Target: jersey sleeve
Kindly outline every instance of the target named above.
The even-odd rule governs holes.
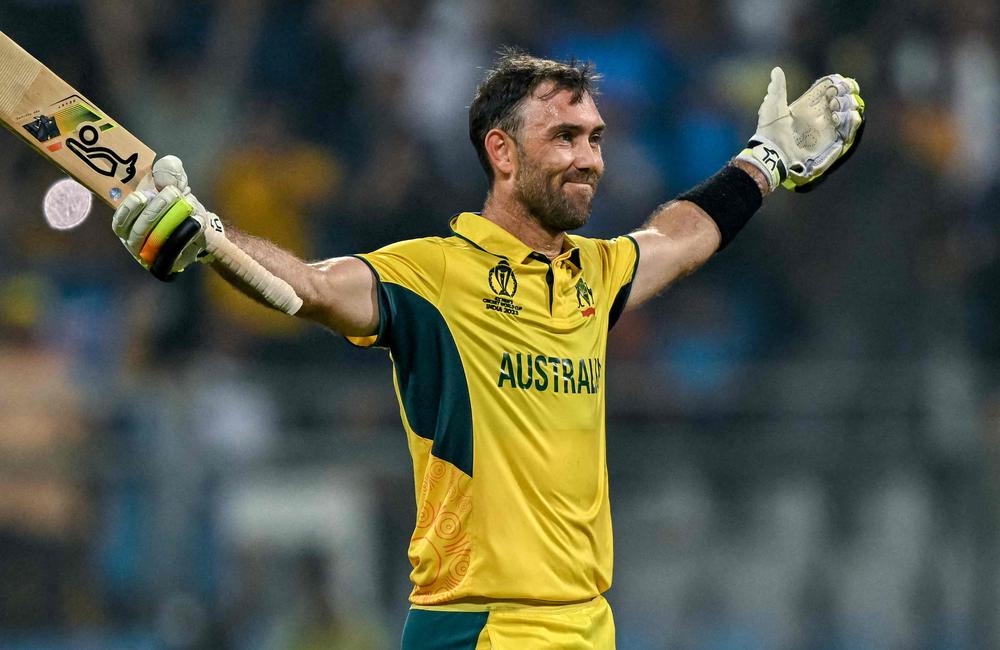
[[[623,312],[628,300],[639,261],[639,248],[635,238],[625,235],[608,240],[596,240],[604,274],[604,284],[608,293],[607,298],[610,302],[608,329],[612,328]]]
[[[436,305],[440,296],[445,270],[444,252],[439,238],[425,238],[395,243],[372,252],[355,256],[368,264],[376,279],[379,316],[378,332],[374,335],[365,337],[347,336],[348,341],[360,347],[390,347],[394,331],[407,326],[406,320],[411,311],[399,309],[399,296],[405,295],[412,299]]]

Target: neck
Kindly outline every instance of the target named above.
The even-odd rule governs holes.
[[[543,254],[551,260],[558,256],[562,251],[565,235],[563,231],[549,231],[534,217],[530,213],[523,204],[508,197],[504,199],[491,192],[487,197],[482,212],[482,216],[508,231],[526,245],[534,250]]]

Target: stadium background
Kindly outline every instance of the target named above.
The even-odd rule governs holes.
[[[545,3],[534,0],[99,2],[3,0],[0,26],[160,152],[181,155],[203,202],[243,227],[312,258],[366,251],[398,239],[444,232],[451,213],[480,207],[485,185],[464,128],[472,90],[500,43],[518,44],[540,55],[592,59],[606,76],[599,104],[609,126],[606,177],[587,234],[610,236],[635,228],[657,204],[719,168],[750,135],[771,65],[785,66],[792,94],[829,70],[857,76],[870,109],[866,141],[852,161],[814,195],[776,195],[731,248],[657,301],[623,318],[612,337],[608,368],[609,454],[617,556],[613,601],[622,649],[849,648],[1000,648],[1000,555],[997,551],[1000,442],[1000,213],[998,11],[997,2],[642,1]],[[58,172],[8,135],[0,148],[0,648],[393,648],[406,611],[406,543],[413,520],[412,481],[385,354],[355,350],[329,334],[270,316],[196,269],[169,287],[152,281],[121,250],[102,207],[74,232],[50,231],[40,214],[41,197]]]

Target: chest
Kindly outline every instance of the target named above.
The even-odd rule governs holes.
[[[535,348],[541,351],[570,355],[574,353],[589,354],[602,347],[606,339],[609,307],[601,277],[565,261],[550,263],[534,260],[519,264],[496,257],[486,262],[448,270],[440,306],[457,338],[475,349],[504,350],[511,351]]]
[[[536,415],[558,413],[560,425],[590,431],[599,419],[610,306],[603,298],[606,293],[601,277],[575,265],[539,262],[516,264],[495,258],[489,263],[449,272],[440,306],[459,349],[477,412],[490,414],[489,420],[501,423],[520,418],[520,429],[546,428],[528,421]]]

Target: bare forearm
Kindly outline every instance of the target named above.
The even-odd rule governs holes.
[[[632,234],[640,247],[640,266],[632,285],[628,306],[632,308],[655,296],[673,282],[693,272],[705,263],[718,248],[721,240],[719,230],[715,223],[699,206],[687,201],[671,201],[656,210],[641,230]]]
[[[303,300],[303,306],[297,314],[307,317],[310,306],[315,303],[315,298],[311,299],[311,283],[308,266],[300,259],[270,242],[247,234],[227,224],[226,231],[226,238],[236,245],[270,272],[288,283]],[[257,302],[265,306],[271,306],[259,296],[256,290],[221,263],[215,261],[211,267],[224,279],[235,288]]]
[[[697,270],[718,250],[722,241],[722,234],[716,221],[700,206],[690,201],[675,200],[661,206],[653,214],[641,230],[633,234],[641,249],[640,266],[630,293],[629,307],[635,307],[661,291],[673,282]],[[764,197],[770,192],[766,176],[751,164],[736,160],[732,164],[750,176]]]
[[[303,301],[303,305],[296,315],[322,324],[340,333],[351,335],[367,335],[374,332],[378,319],[374,293],[374,281],[368,268],[359,260],[352,258],[341,258],[314,263],[308,263],[268,241],[245,233],[227,225],[226,237],[270,272],[288,283]],[[255,290],[221,264],[215,263],[213,267],[227,282],[246,295],[267,307]]]

